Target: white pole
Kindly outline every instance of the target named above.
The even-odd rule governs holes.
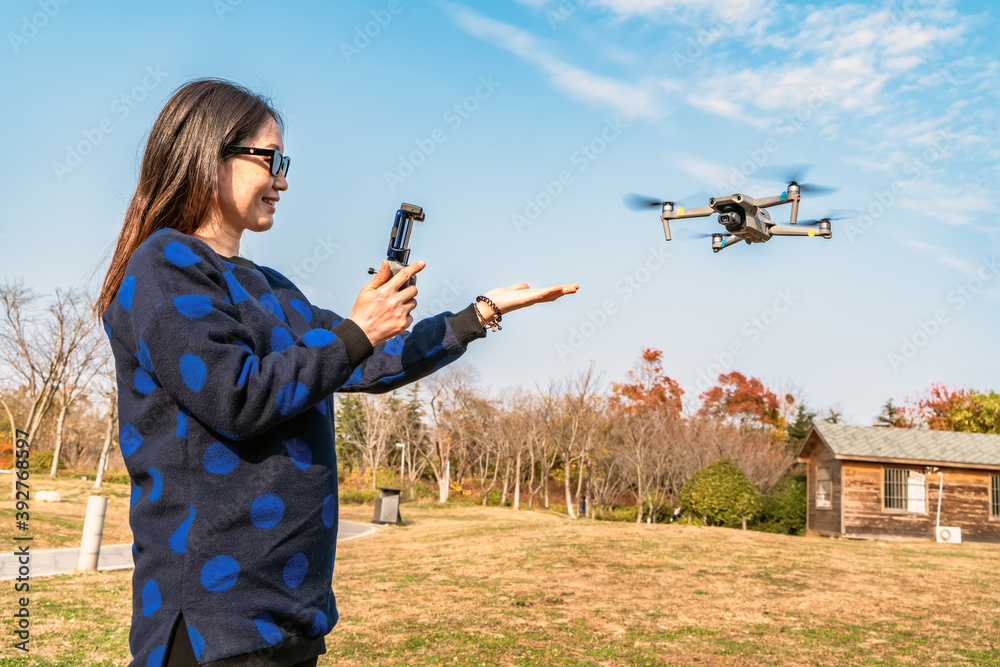
[[[79,570],[87,570],[96,571],[98,562],[108,498],[104,496],[92,495],[88,499],[86,515],[77,568]]]

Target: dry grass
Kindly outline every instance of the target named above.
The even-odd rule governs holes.
[[[327,638],[328,651],[319,665],[578,665],[817,665],[1000,664],[1000,545],[863,542],[791,537],[723,529],[574,521],[549,513],[490,508],[403,505],[404,527],[383,527],[373,536],[339,545],[334,585],[342,620]],[[12,666],[126,665],[130,572],[50,577],[33,582],[33,658],[1,661]],[[370,522],[372,507],[344,506],[342,518]],[[5,613],[0,635],[10,638],[9,613]],[[11,656],[9,639],[5,639],[0,655]]]
[[[127,544],[133,542],[128,520],[130,485],[104,483],[101,489],[96,491],[92,489],[94,477],[84,482],[80,477],[49,479],[47,474],[33,474],[28,481],[30,493],[29,506],[30,517],[28,532],[16,531],[22,535],[33,535],[32,548],[36,550],[60,548],[79,548],[86,512],[87,500],[90,495],[100,495],[108,497],[108,502],[102,544]],[[3,499],[0,503],[6,525],[13,527],[15,502],[10,499],[10,475],[0,475],[0,495]],[[58,502],[45,502],[35,499],[35,494],[40,491],[58,491],[62,499]]]

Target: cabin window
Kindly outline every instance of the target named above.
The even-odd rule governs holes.
[[[926,513],[926,474],[910,470],[893,468],[884,468],[884,509],[916,513]]]
[[[829,468],[823,467],[817,467],[816,505],[817,509],[829,509],[832,507],[831,498],[831,481]]]
[[[1000,475],[991,475],[991,518],[1000,518]]]

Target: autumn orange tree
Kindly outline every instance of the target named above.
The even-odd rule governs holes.
[[[698,415],[704,418],[711,418],[731,423],[741,428],[770,427],[783,437],[787,427],[787,423],[782,413],[778,397],[759,380],[752,377],[748,378],[738,371],[734,371],[728,374],[720,374],[718,378],[719,384],[700,395],[702,402]]]
[[[991,390],[987,393],[971,389],[949,387],[941,383],[934,383],[923,395],[908,404],[907,413],[912,424],[934,430],[1000,434],[1000,395]]]

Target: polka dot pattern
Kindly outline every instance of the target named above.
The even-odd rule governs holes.
[[[164,255],[169,262],[181,268],[193,265],[199,262],[200,258],[187,245],[175,241],[166,245],[164,249]]]
[[[185,623],[189,637],[192,650],[196,659],[199,659],[204,649],[204,639],[198,631],[189,624]]]
[[[180,409],[177,414],[175,435],[182,438],[187,438],[188,426],[188,414],[186,410]]]
[[[208,296],[200,295],[187,295],[176,297],[173,301],[174,307],[178,312],[186,317],[195,319],[204,317],[212,311],[212,305],[211,300]]]
[[[255,498],[251,505],[251,521],[257,527],[263,529],[268,529],[273,527],[281,521],[284,513],[284,503],[277,495],[270,493],[264,493]]]
[[[324,635],[328,633],[330,629],[328,626],[328,619],[326,615],[323,611],[317,611],[311,628],[306,635],[311,636]]]
[[[281,414],[287,416],[296,412],[304,406],[308,398],[308,388],[303,384],[297,381],[291,381],[282,386],[277,392],[275,400],[275,408]]]
[[[293,438],[285,441],[286,449],[292,462],[300,469],[304,470],[310,467],[312,462],[312,453],[307,443],[298,438]]]
[[[137,485],[133,482],[131,482],[130,506],[130,510],[141,497],[141,487]]]
[[[155,390],[158,385],[142,367],[135,369],[134,378],[134,387],[137,392],[145,396],[149,395]]]
[[[130,311],[135,290],[136,280],[135,276],[130,274],[124,278],[118,292],[118,302],[125,311]]]
[[[334,342],[337,338],[335,334],[325,329],[313,329],[303,334],[302,339],[305,345],[310,348],[320,347],[324,347]]]
[[[249,356],[244,362],[240,375],[237,380],[237,386],[244,386],[252,377],[258,366],[258,359],[254,356]]]
[[[404,343],[403,336],[398,335],[385,342],[384,353],[395,356],[401,353],[403,349]]]
[[[157,468],[150,468],[148,472],[153,482],[153,486],[148,499],[152,502],[158,500],[162,492],[163,483],[161,474]]]
[[[313,312],[311,306],[307,303],[298,299],[293,298],[289,300],[289,305],[305,319],[307,323],[311,323],[313,316]]]
[[[182,378],[186,386],[193,392],[198,392],[202,389],[207,377],[207,368],[203,360],[199,356],[189,353],[182,356],[179,364]]]
[[[185,553],[186,549],[186,544],[188,536],[195,514],[193,505],[190,505],[190,513],[188,519],[181,523],[171,536],[168,541],[171,548],[174,552],[181,554]]]
[[[141,368],[150,374],[154,373],[153,365],[150,356],[148,348],[144,341],[140,339],[139,345],[139,349],[137,357]]]
[[[240,567],[236,560],[228,556],[220,555],[211,559],[203,566],[200,577],[203,587],[210,592],[216,593],[226,591],[234,586],[240,573]]]
[[[283,569],[283,579],[286,585],[290,588],[295,589],[302,583],[306,576],[308,569],[308,560],[304,553],[297,553],[289,559]]]
[[[328,494],[324,500],[321,514],[323,523],[328,529],[331,528],[336,520],[337,510],[337,501],[332,494]]]
[[[344,385],[356,385],[360,384],[363,378],[363,375],[361,367],[357,367],[352,373],[349,379]]]
[[[145,667],[162,667],[165,656],[166,649],[166,645],[162,645],[153,649],[146,660]]]
[[[162,602],[162,598],[156,581],[151,579],[143,587],[141,595],[142,613],[144,617],[149,616],[157,611],[160,607]]]
[[[268,644],[273,645],[279,643],[282,637],[281,632],[271,615],[267,613],[261,613],[253,620],[256,626],[260,635]]]
[[[283,321],[286,319],[279,302],[273,294],[265,293],[259,299],[260,303],[263,305],[277,317]]]
[[[294,345],[294,340],[291,333],[288,330],[281,326],[277,326],[272,329],[270,344],[273,352],[280,352]]]
[[[243,287],[236,279],[231,270],[223,273],[223,277],[227,285],[233,304],[238,304],[247,300],[249,296]]]
[[[206,470],[211,473],[221,475],[229,473],[236,469],[240,461],[239,456],[235,450],[230,446],[221,442],[217,441],[211,444],[206,450],[203,456],[203,463]]]
[[[120,447],[124,457],[128,457],[132,454],[142,445],[143,439],[133,425],[125,423],[120,429],[119,440]]]

